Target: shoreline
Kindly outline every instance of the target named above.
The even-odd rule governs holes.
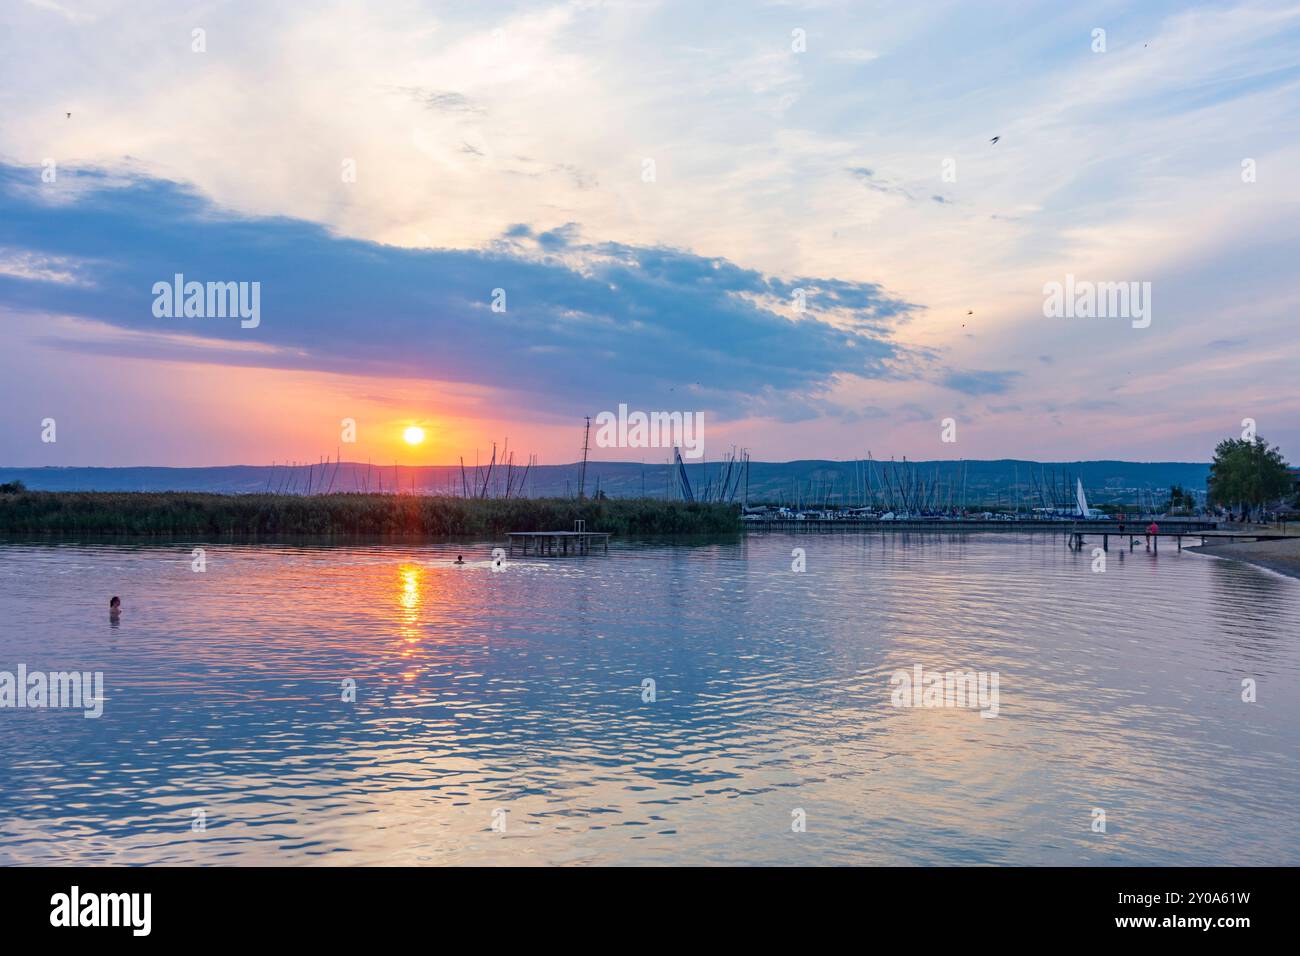
[[[1300,538],[1271,541],[1245,542],[1217,545],[1195,546],[1185,549],[1203,555],[1240,561],[1296,579],[1300,579]]]

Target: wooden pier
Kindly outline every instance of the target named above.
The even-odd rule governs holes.
[[[1083,525],[1075,519],[1032,520],[962,519],[907,519],[891,520],[847,518],[843,519],[769,519],[740,522],[744,532],[772,532],[873,531],[895,533],[958,533],[983,532],[1014,533],[1072,533],[1079,531],[1094,536],[1103,533],[1119,535],[1118,522],[1101,520]],[[1193,536],[1216,529],[1217,522],[1181,519],[1166,523],[1171,533]]]
[[[1109,551],[1109,537],[1113,535],[1121,540],[1127,538],[1130,551],[1134,550],[1136,540],[1141,539],[1154,551],[1158,551],[1159,539],[1163,537],[1176,539],[1178,551],[1182,550],[1183,537],[1199,538],[1201,546],[1206,546],[1210,540],[1223,542],[1283,540],[1300,537],[1300,534],[1272,531],[1240,531],[1200,530],[1178,528],[1171,530],[1162,530],[1149,534],[1144,529],[1119,531],[1112,529],[1101,531],[1071,529],[1067,538],[1067,546],[1074,550],[1082,549],[1086,536],[1101,537],[1103,551]]]
[[[509,542],[509,554],[514,554],[516,546],[520,547],[523,555],[533,554],[538,556],[549,555],[588,554],[594,545],[599,545],[607,553],[610,533],[592,532],[582,530],[568,531],[513,532],[508,534]]]

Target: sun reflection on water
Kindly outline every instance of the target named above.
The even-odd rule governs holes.
[[[422,635],[421,621],[422,593],[424,569],[416,564],[406,563],[398,567],[398,579],[396,589],[396,599],[398,607],[397,621],[399,641],[407,645],[419,645]],[[401,656],[413,656],[414,647],[409,646],[402,649]]]

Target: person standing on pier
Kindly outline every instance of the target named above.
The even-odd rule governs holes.
[[[1159,532],[1158,524],[1154,520],[1146,527],[1146,546],[1149,551],[1151,544],[1151,537]]]

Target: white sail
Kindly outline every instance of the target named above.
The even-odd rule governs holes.
[[[1079,510],[1079,516],[1085,518],[1089,517],[1089,510],[1084,491],[1081,479],[1077,479],[1077,503]]]

